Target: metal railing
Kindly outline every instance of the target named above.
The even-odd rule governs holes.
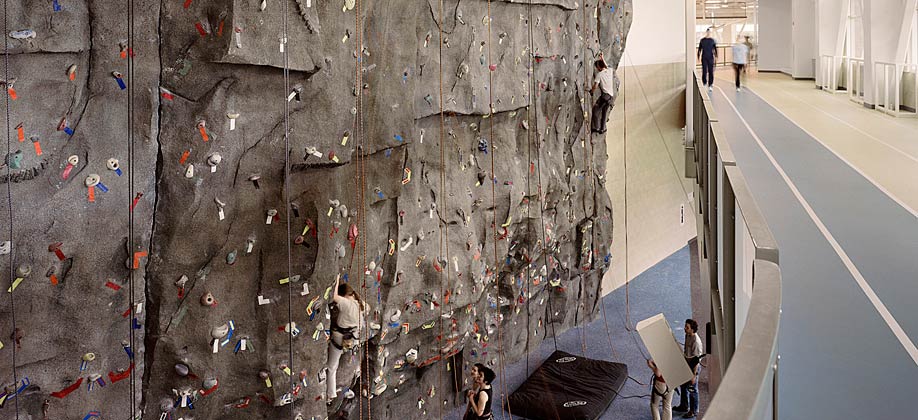
[[[847,61],[846,78],[846,88],[848,92],[849,99],[859,104],[863,104],[865,92],[864,83],[864,70],[865,62],[863,58],[849,58]]]
[[[876,62],[874,65],[874,96],[875,108],[887,114],[898,117],[907,116],[918,116],[918,106],[910,108],[903,105],[903,77],[906,72],[914,74],[918,71],[918,64],[893,63],[889,62]],[[918,97],[918,83],[913,84],[914,90],[914,98]]]
[[[778,363],[777,344],[781,299],[781,275],[778,263],[778,247],[757,205],[735,160],[715,114],[707,92],[700,88],[697,73],[692,87],[694,98],[694,143],[685,145],[694,154],[694,164],[685,168],[695,170],[687,175],[696,179],[697,215],[699,230],[699,251],[702,283],[710,287],[712,322],[710,330],[713,343],[710,348],[709,371],[713,371],[708,385],[713,398],[703,420],[777,419],[777,393]]]
[[[820,55],[820,86],[822,90],[832,93],[844,92],[849,85],[847,85],[843,88],[841,84],[840,70],[845,69],[846,65],[847,57],[843,56],[827,55]]]

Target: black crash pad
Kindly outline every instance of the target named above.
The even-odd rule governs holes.
[[[628,377],[628,372],[625,364],[590,359],[556,350],[509,398],[510,406],[513,414],[536,420],[594,420],[600,417],[619,393]]]

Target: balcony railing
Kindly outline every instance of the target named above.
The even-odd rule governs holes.
[[[865,63],[863,58],[850,58],[847,60],[846,77],[846,88],[848,92],[849,99],[859,104],[863,104],[864,102],[865,89],[864,84],[864,69]]]
[[[905,77],[908,73],[914,81],[914,76],[918,71],[918,64],[912,64],[885,62],[875,62],[874,67],[874,99],[876,109],[888,114],[898,117],[907,116],[911,117],[918,116],[918,104],[913,100],[918,97],[918,83],[910,83],[911,89],[907,92],[903,89]],[[911,104],[903,104],[903,98],[906,94],[912,98]]]
[[[719,124],[706,90],[701,90],[697,74],[692,87],[694,98],[694,144],[685,145],[694,156],[694,165],[687,165],[687,175],[696,179],[697,214],[699,230],[700,267],[702,282],[710,287],[712,318],[709,369],[713,369],[709,387],[714,396],[704,416],[705,420],[777,419],[778,350],[777,343],[781,302],[781,274],[778,262],[778,247],[731,152],[726,136]]]
[[[841,73],[847,68],[846,64],[848,60],[846,56],[824,55],[820,55],[820,86],[822,90],[832,93],[837,93],[845,91],[850,84],[842,85],[841,81],[844,80]]]

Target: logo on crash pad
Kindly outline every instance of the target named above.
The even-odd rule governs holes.
[[[586,401],[579,400],[577,401],[570,401],[563,403],[563,407],[567,408],[581,406],[587,405]]]
[[[556,358],[556,363],[568,363],[577,360],[577,358],[575,357],[570,356],[568,357],[564,357],[557,359]]]

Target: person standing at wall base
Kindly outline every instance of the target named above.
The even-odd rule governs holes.
[[[698,412],[698,404],[699,400],[697,388],[700,361],[704,353],[703,343],[698,333],[698,323],[693,319],[687,319],[684,326],[685,336],[684,351],[683,355],[693,374],[692,380],[681,385],[680,394],[680,403],[678,407],[673,407],[673,411],[686,412],[682,417],[685,418],[693,418],[697,416]]]
[[[674,390],[668,386],[655,362],[651,359],[646,362],[653,372],[653,378],[651,388],[651,412],[653,420],[672,420],[672,408],[671,404]],[[660,407],[662,402],[662,418]]]
[[[749,52],[748,46],[742,42],[742,37],[737,37],[737,42],[732,46],[733,64],[735,75],[735,83],[738,93],[741,89],[741,77],[747,64],[747,60]]]
[[[712,34],[710,28],[705,32],[705,37],[701,39],[697,52],[697,55],[702,64],[702,80],[704,85],[708,86],[709,93],[713,90],[714,76],[714,67],[717,57],[717,42],[712,38]]]

